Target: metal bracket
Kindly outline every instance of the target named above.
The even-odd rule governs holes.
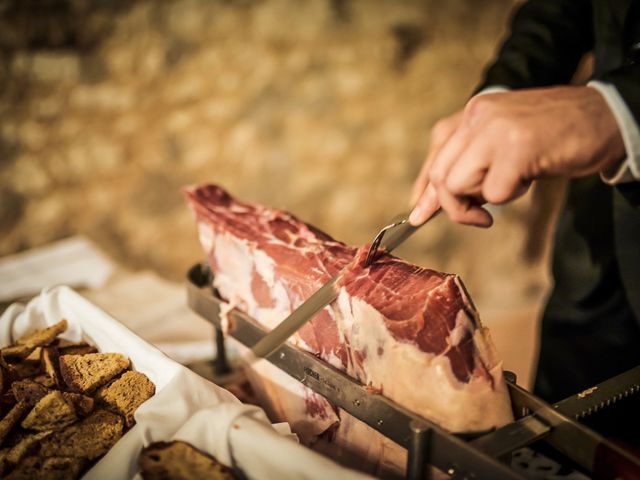
[[[335,405],[408,450],[407,479],[422,480],[431,473],[429,464],[456,479],[522,479],[523,477],[501,461],[515,450],[542,439],[591,472],[615,472],[618,464],[623,465],[626,473],[632,472],[640,477],[640,461],[563,414],[563,405],[570,407],[576,403],[570,398],[552,407],[517,385],[515,375],[510,372],[505,372],[516,421],[490,432],[470,432],[466,434],[452,434],[426,419],[407,410],[384,396],[370,392],[365,386],[310,353],[285,343],[266,358],[270,362]],[[196,265],[189,271],[187,290],[189,307],[215,326],[218,354],[214,363],[216,368],[229,371],[220,317],[221,301],[213,291],[210,274],[206,266]],[[240,311],[230,311],[233,327],[229,334],[246,346],[251,347],[268,333],[264,327]],[[626,375],[622,386],[633,385],[622,390],[635,392],[636,372],[632,370],[630,380]],[[607,385],[602,384],[603,391]]]
[[[468,440],[481,436],[487,432],[471,432],[464,434],[452,434],[426,419],[407,410],[384,396],[370,392],[362,384],[313,355],[285,343],[265,359],[292,377],[326,398],[332,403],[408,450],[411,458],[409,467],[413,478],[423,480],[422,473],[427,473],[428,464],[444,472],[473,472],[469,477],[516,480],[523,478],[505,464],[472,445]],[[189,271],[187,288],[188,302],[192,309],[215,326],[220,327],[220,310],[221,300],[214,295],[206,266],[196,265]],[[230,313],[233,326],[229,334],[249,348],[267,334],[267,330],[242,312],[235,310]]]
[[[428,424],[413,420],[410,422],[411,440],[408,452],[407,469],[406,478],[409,480],[422,480],[431,478],[429,466],[430,464],[430,453],[429,444],[431,429]]]

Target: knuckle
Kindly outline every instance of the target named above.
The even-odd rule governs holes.
[[[444,173],[442,170],[438,169],[432,169],[429,173],[429,182],[438,187],[442,186],[444,181]]]
[[[451,175],[450,174],[444,182],[444,185],[446,189],[452,193],[457,194],[462,193],[462,190],[460,182],[457,178]]]
[[[433,127],[431,131],[431,141],[436,143],[440,143],[446,139],[451,128],[450,123],[447,119],[442,119],[437,122]]]
[[[482,191],[482,195],[485,200],[489,203],[494,204],[500,204],[506,202],[509,196],[506,189],[502,188],[493,187],[489,188],[485,186]]]
[[[521,147],[529,145],[533,142],[533,136],[531,130],[519,124],[514,124],[512,123],[507,130],[509,143],[514,146]]]
[[[488,95],[480,95],[472,98],[468,101],[465,107],[465,114],[468,118],[472,118],[485,115],[492,109],[493,102]]]

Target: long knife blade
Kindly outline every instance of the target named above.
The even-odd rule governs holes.
[[[558,408],[548,404],[514,383],[508,382],[512,402],[516,410],[531,412],[517,421],[507,425],[472,442],[478,448],[492,455],[501,456],[542,438],[561,452],[592,473],[594,478],[619,478],[640,480],[640,459],[619,446],[614,444],[597,433],[560,412]]]
[[[252,354],[258,358],[265,358],[271,354],[317,313],[337,298],[338,294],[335,284],[341,273],[336,275],[306,300],[275,328],[252,347]],[[380,248],[390,252],[410,236],[417,228],[407,222],[390,231],[382,240]]]
[[[510,385],[510,392],[513,403],[519,406],[528,408],[534,416],[550,426],[551,430],[545,440],[573,460],[591,472],[595,478],[620,478],[640,480],[640,459],[581,424],[567,417],[557,409],[517,385]]]
[[[555,404],[553,407],[566,416],[578,419],[585,417],[602,409],[630,395],[640,392],[640,366],[631,369],[561,401]]]

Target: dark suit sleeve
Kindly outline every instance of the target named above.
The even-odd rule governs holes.
[[[590,0],[530,0],[520,7],[512,19],[510,33],[499,50],[497,57],[485,72],[483,81],[477,90],[490,86],[503,85],[513,89],[537,87],[568,83],[573,75],[582,56],[593,48],[593,32],[592,9]]]

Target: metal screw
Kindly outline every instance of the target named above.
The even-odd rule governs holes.
[[[279,355],[280,360],[281,359],[284,359],[286,355],[285,352],[281,352]]]
[[[353,401],[354,406],[359,407],[361,403],[362,402],[358,399],[357,399]]]
[[[377,422],[378,427],[379,426],[382,426],[384,423],[385,422],[381,419],[380,418]]]

